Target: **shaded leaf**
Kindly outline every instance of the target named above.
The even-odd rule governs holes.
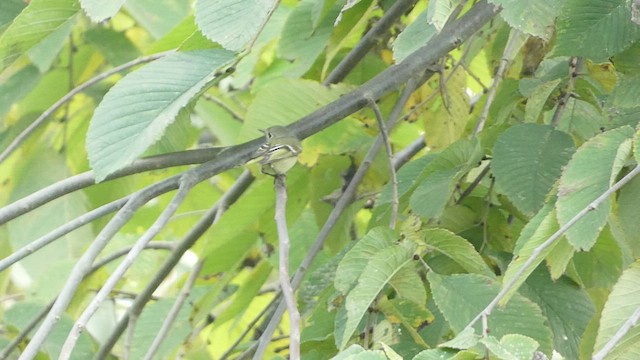
[[[524,124],[511,127],[498,138],[493,151],[492,171],[496,179],[496,184],[509,198],[519,210],[528,215],[536,213],[543,205],[546,197],[553,185],[561,175],[562,168],[566,165],[575,150],[571,137],[565,133],[554,129],[550,126],[534,124]]]

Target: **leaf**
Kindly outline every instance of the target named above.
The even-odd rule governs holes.
[[[291,12],[284,26],[278,48],[280,56],[293,62],[292,67],[288,69],[287,75],[291,77],[296,77],[306,73],[323,51],[331,35],[333,28],[333,22],[339,11],[339,6],[334,6],[330,13],[324,17],[316,27],[313,21],[314,8],[316,1],[310,0],[304,0]]]
[[[441,31],[449,17],[459,4],[461,0],[432,0],[434,1],[429,1],[427,11],[427,19],[428,23],[433,25],[438,31]]]
[[[101,22],[115,15],[119,10],[126,0],[113,0],[109,1],[97,0],[79,0],[82,8],[90,19],[94,22]]]
[[[603,347],[614,335],[640,306],[640,261],[636,261],[624,272],[610,294],[604,306],[600,320],[600,327],[598,331],[594,348],[594,353],[602,349]],[[629,358],[622,355],[626,353],[633,354],[637,354],[640,337],[640,327],[635,326],[623,338],[619,340],[616,346],[610,354],[609,352],[609,358]]]
[[[275,0],[198,0],[195,6],[195,17],[196,23],[206,37],[220,44],[227,49],[235,51],[239,51],[251,42],[258,34],[267,18],[270,10],[275,4]]]
[[[623,144],[633,137],[633,131],[628,125],[598,135],[586,142],[578,149],[564,170],[560,182],[556,206],[558,220],[561,226],[565,224],[579,212],[607,190],[613,183],[620,169],[615,164],[626,160],[626,155],[618,153],[618,149],[622,147],[626,148],[630,146]],[[611,200],[607,199],[596,209],[590,212],[570,228],[565,234],[570,243],[577,249],[588,250],[594,243],[607,220],[611,205]]]
[[[455,188],[456,183],[471,169],[476,166],[482,155],[479,143],[476,139],[472,140],[460,140],[445,149],[432,161],[428,165],[420,176],[420,181],[416,181],[417,187],[411,196],[410,203],[412,210],[421,216],[426,218],[439,216],[447,204]]]
[[[640,177],[635,177],[621,189],[617,201],[611,221],[612,223],[612,229],[616,239],[623,249],[626,248],[631,258],[636,258],[640,257],[640,243],[637,239],[637,235],[640,234],[640,208],[638,205],[640,202]],[[634,150],[637,159],[638,142],[635,138]]]
[[[372,256],[380,252],[384,252],[387,248],[391,247],[396,239],[396,234],[387,227],[380,226],[372,229],[351,248],[344,257],[336,270],[335,280],[334,284],[336,289],[345,294],[353,287]]]
[[[630,108],[638,106],[637,99],[637,94],[640,93],[640,76],[635,75],[633,76],[624,76],[619,79],[611,95],[611,102],[613,106],[620,107],[625,107]]]
[[[499,15],[511,26],[527,34],[539,37],[548,40],[551,36],[555,18],[557,17],[562,7],[565,0],[560,1],[556,0],[541,0],[537,1],[515,0],[490,0],[488,1],[503,8]]]
[[[506,334],[499,342],[494,336],[489,336],[480,340],[487,348],[492,353],[499,359],[504,360],[529,360],[533,358],[534,353],[538,346],[538,343],[534,340],[528,337],[517,334]]]
[[[415,268],[415,267],[410,264],[402,268],[397,272],[389,282],[390,286],[392,286],[397,293],[397,297],[411,301],[417,304],[426,304],[427,298],[426,290],[423,282]]]
[[[553,92],[562,81],[564,79],[556,79],[548,82],[544,82],[535,88],[529,96],[526,104],[524,122],[527,123],[536,123],[544,106],[552,92]]]
[[[126,76],[110,89],[96,109],[87,133],[87,149],[91,165],[96,175],[96,181],[100,181],[110,174],[131,163],[162,137],[165,130],[174,120],[180,111],[211,81],[216,77],[216,70],[229,63],[234,57],[233,53],[223,50],[202,50],[185,53],[177,53],[153,62]]]
[[[565,133],[554,129],[550,126],[534,124],[514,125],[508,129],[498,138],[493,151],[492,170],[496,180],[496,184],[519,210],[529,216],[537,212],[543,206],[546,197],[561,174],[562,169],[567,163],[575,150],[571,137]]]
[[[548,204],[539,211],[523,229],[517,242],[514,252],[515,256],[508,266],[503,279],[503,287],[512,281],[516,274],[521,270],[523,266],[532,256],[534,251],[554,233],[559,229],[556,218],[556,214],[552,204]],[[518,290],[520,286],[536,268],[553,250],[560,240],[556,240],[553,244],[545,249],[531,265],[526,268],[508,292],[504,296],[500,302],[500,305],[505,305]]]
[[[0,31],[2,31],[2,27],[6,24],[10,23],[28,4],[22,0],[5,0],[0,2]]]
[[[461,352],[457,352],[452,350],[446,349],[436,348],[438,349],[431,349],[422,351],[415,356],[412,360],[444,360],[451,359],[464,360],[468,360],[477,359],[476,354]]]
[[[579,358],[580,343],[588,324],[595,312],[595,308],[587,292],[565,277],[561,278],[554,282],[544,267],[538,267],[529,277],[521,290],[521,294],[538,304],[546,317],[552,330],[555,350],[568,359],[575,359]]]
[[[452,74],[448,74],[448,79],[446,83],[446,90],[443,90],[443,97],[439,97],[431,103],[430,107],[434,109],[433,113],[430,113],[424,118],[426,143],[433,149],[444,148],[461,139],[470,116],[470,101],[467,91],[468,87],[467,82],[467,75],[461,66]]]
[[[76,15],[79,9],[79,6],[76,0],[32,0],[28,6],[14,19],[12,24],[8,28],[0,37],[0,69],[7,67],[21,55],[41,41]]]
[[[393,56],[396,63],[400,63],[409,55],[426,44],[430,38],[439,33],[435,26],[428,22],[428,11],[424,10],[421,14],[400,33],[393,44]]]
[[[476,251],[474,247],[465,239],[445,229],[434,228],[423,230],[424,238],[420,240],[430,249],[435,250],[450,258],[470,273],[474,273],[491,277],[496,277],[493,272]]]
[[[430,283],[434,299],[436,304],[455,333],[460,333],[476,315],[480,313],[498,293],[501,285],[489,278],[474,274],[461,274],[442,276],[430,271],[427,276]],[[538,306],[517,293],[506,306],[494,309],[487,322],[493,337],[501,337],[508,334],[518,334],[527,336],[537,341],[545,354],[550,354],[552,349],[551,332],[545,325],[545,318]],[[476,333],[481,333],[481,325],[479,321],[474,327]]]
[[[566,4],[563,8],[557,22],[556,29],[556,45],[553,51],[553,56],[583,56],[598,61],[605,61],[611,56],[623,51],[640,38],[640,28],[631,21],[631,12],[627,0],[566,0]]]
[[[272,271],[271,265],[266,261],[261,261],[250,273],[247,277],[241,284],[230,300],[230,305],[217,315],[215,320],[211,326],[211,329],[215,328],[223,324],[227,321],[231,320],[239,316],[239,314],[246,311],[250,304],[258,295],[258,293]]]
[[[616,241],[611,234],[608,225],[601,233],[593,247],[587,252],[579,252],[574,255],[573,262],[576,271],[580,277],[581,283],[587,288],[605,288],[610,289],[618,281],[623,269],[623,259],[621,251]]]
[[[335,335],[336,345],[339,349],[343,349],[347,344],[369,307],[384,287],[399,270],[413,261],[414,250],[409,247],[401,245],[396,245],[374,255],[363,269],[357,284],[346,296],[345,303],[346,317],[343,324],[339,316],[336,319],[336,331]]]

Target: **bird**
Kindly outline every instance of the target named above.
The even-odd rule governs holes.
[[[259,147],[253,155],[249,163],[258,162],[261,164],[261,172],[273,176],[277,176],[285,174],[296,164],[298,156],[302,150],[301,144],[296,135],[284,126],[273,126],[261,131],[265,134],[266,142]]]

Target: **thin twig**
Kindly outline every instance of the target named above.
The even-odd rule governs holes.
[[[638,307],[619,329],[609,341],[592,357],[592,360],[603,360],[620,341],[633,327],[637,326],[640,321],[640,307]]]
[[[90,79],[73,89],[53,104],[15,138],[0,154],[0,164],[23,143],[43,122],[64,104],[77,94],[103,80],[119,72],[140,64],[156,60],[174,52],[174,50],[169,51],[142,57],[116,67],[98,75]]]
[[[331,72],[323,82],[324,85],[334,84],[343,80],[364,57],[375,44],[378,38],[388,31],[400,16],[413,6],[416,0],[397,0],[382,17],[359,41]]]
[[[426,147],[425,138],[425,134],[423,133],[415,140],[406,147],[397,152],[394,157],[393,162],[394,169],[397,170],[405,164],[414,156],[419,152]]]
[[[377,120],[380,131],[387,155],[391,184],[391,209],[390,222],[389,226],[391,229],[395,229],[398,211],[399,202],[398,197],[398,183],[394,163],[394,157],[389,138],[389,134],[384,122],[381,112],[376,102],[372,98],[368,98]]]
[[[498,86],[502,80],[506,72],[508,66],[514,55],[517,50],[515,48],[521,34],[519,30],[513,29],[510,38],[505,47],[499,66],[488,93],[486,102],[482,112],[476,124],[473,134],[475,136],[479,134],[483,129],[489,113],[489,110],[494,100],[497,93]]]
[[[465,198],[471,194],[473,190],[477,187],[484,177],[489,173],[490,169],[490,164],[487,164],[485,167],[465,190],[460,196],[456,202],[456,204],[460,204]]]
[[[466,327],[472,327],[478,320],[484,316],[489,316],[495,307],[514,286],[520,279],[520,278],[527,270],[538,258],[541,254],[565,233],[571,227],[590,212],[594,210],[603,202],[623,186],[633,179],[637,175],[640,173],[640,165],[639,165],[597,198],[579,212],[533,251],[531,255],[509,281],[505,284],[496,296],[487,306],[487,307],[472,320]]]
[[[558,124],[565,109],[567,104],[572,96],[574,96],[575,81],[579,75],[579,69],[581,66],[582,62],[581,58],[575,57],[571,57],[569,61],[569,78],[566,89],[557,106],[556,110],[550,123],[551,126],[556,127]]]
[[[292,360],[300,360],[300,315],[295,298],[294,290],[291,284],[289,276],[289,255],[290,243],[286,219],[286,210],[287,194],[285,181],[287,176],[278,174],[275,178],[276,205],[274,218],[276,222],[279,244],[279,280],[281,289],[289,315],[290,324],[289,347],[289,358]]]
[[[227,112],[227,113],[231,115],[232,118],[239,121],[244,122],[244,118],[238,113],[221,100],[214,96],[204,92],[203,97],[204,99],[209,101],[217,105]]]
[[[79,258],[68,277],[67,281],[64,286],[50,311],[24,350],[19,359],[22,360],[31,360],[36,356],[41,346],[52,331],[63,313],[74,296],[83,279],[91,268],[93,262],[111,239],[119,230],[134,214],[136,210],[145,204],[150,200],[160,195],[173,189],[180,176],[175,176],[152,185],[132,195],[126,205],[119,210],[116,214],[102,230],[91,244],[85,253]]]
[[[128,325],[131,316],[138,316],[142,311],[145,305],[149,300],[154,292],[176,265],[184,254],[205,232],[212,225],[221,203],[232,204],[245,192],[254,179],[250,172],[244,172],[236,181],[232,187],[221,197],[215,205],[210,208],[190,230],[167,258],[158,271],[143,290],[133,302],[130,308],[118,322],[109,337],[102,345],[95,357],[98,359],[103,359],[107,357],[109,353]]]
[[[60,360],[65,360],[69,359],[76,343],[87,324],[90,319],[120,280],[142,251],[148,242],[152,240],[168,222],[180,205],[186,198],[191,189],[195,184],[192,177],[186,174],[181,177],[178,192],[149,229],[142,235],[131,250],[116,269],[109,277],[100,290],[95,296],[76,321],[61,350],[59,357]]]
[[[46,234],[21,248],[18,249],[0,261],[0,272],[24,258],[39,250],[50,243],[76,229],[97,219],[120,209],[127,202],[130,197],[128,196],[99,207],[68,222]]]
[[[187,299],[203,266],[203,260],[199,260],[192,270],[190,275],[178,295],[176,300],[167,315],[163,323],[145,356],[145,360],[152,360],[169,332],[174,322]]]

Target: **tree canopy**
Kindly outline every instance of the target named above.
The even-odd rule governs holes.
[[[640,221],[640,135],[640,0],[113,0],[1,0],[0,17],[0,358],[263,359],[635,359],[640,351]],[[279,144],[262,133],[272,126],[285,126],[303,145],[296,164],[286,175],[271,177],[247,161]]]

